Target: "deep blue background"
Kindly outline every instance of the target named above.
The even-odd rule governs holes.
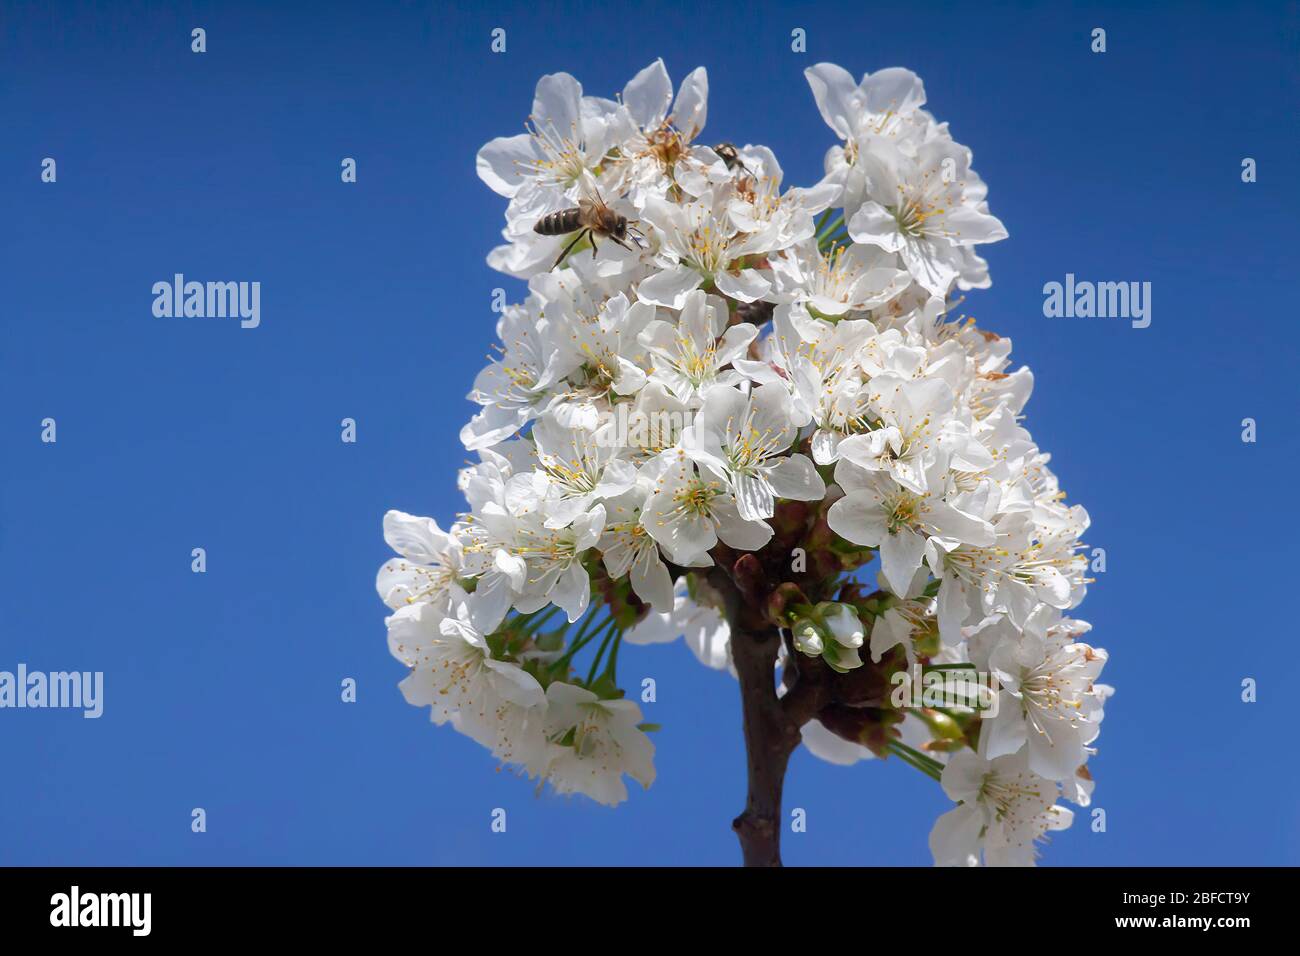
[[[1117,686],[1093,766],[1109,829],[1094,834],[1085,815],[1046,849],[1046,864],[1300,863],[1293,644],[1296,440],[1297,15],[1295,5],[1011,8],[822,2],[798,6],[533,2],[466,12],[414,3],[0,5],[0,188],[3,350],[0,371],[0,666],[106,671],[106,715],[96,722],[64,711],[0,711],[0,862],[24,864],[351,863],[736,863],[729,821],[744,799],[737,692],[731,677],[699,667],[682,644],[624,651],[624,684],[657,678],[658,783],[615,810],[534,792],[477,746],[402,702],[372,579],[386,553],[379,522],[388,507],[453,519],[465,394],[494,336],[491,289],[523,287],[486,269],[505,205],[474,176],[474,152],[490,137],[520,131],[539,75],[568,69],[594,94],[612,96],[635,71],[662,54],[675,81],[703,63],[711,83],[707,138],[774,147],[792,184],[813,182],[830,140],[801,72],[822,59],[861,72],[905,64],[924,77],[931,107],[971,149],[1011,239],[986,249],[995,284],[966,303],[983,326],[1010,336],[1038,379],[1026,422],[1094,523],[1086,542],[1107,549],[1108,566],[1079,612],[1113,656],[1104,678]],[[787,862],[928,865],[927,831],[949,803],[932,782],[895,761],[836,768],[800,753],[791,765],[786,806],[807,809],[808,832],[785,838]],[[199,280],[261,280],[263,323],[153,318],[151,285],[177,272]],[[1069,271],[1082,278],[1153,282],[1153,323],[1042,317],[1042,286]],[[1259,680],[1259,703],[1240,703],[1242,677]],[[358,159],[359,183],[340,183],[342,157]],[[57,445],[39,442],[43,417],[58,419]],[[191,548],[207,548],[208,573],[190,573]],[[508,30],[508,53],[488,52],[494,26]],[[207,28],[208,53],[189,52],[193,26]],[[341,418],[358,420],[358,444],[340,442]],[[1088,51],[1093,26],[1109,32],[1104,56]],[[490,833],[492,808],[508,809],[508,833]],[[38,180],[45,156],[58,159],[58,184]],[[340,703],[340,680],[358,680],[359,702]],[[190,832],[191,808],[207,808],[208,833]],[[1258,444],[1239,440],[1245,416],[1259,420]],[[807,30],[808,54],[789,51],[793,27]],[[1259,161],[1258,183],[1239,180],[1245,156]]]

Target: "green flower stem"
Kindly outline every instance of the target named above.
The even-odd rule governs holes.
[[[615,641],[611,649],[609,661],[604,673],[610,678],[612,682],[616,682],[616,671],[618,654],[624,634],[621,630],[616,633]]]
[[[591,666],[586,679],[585,684],[589,687],[593,682],[600,663],[603,658],[610,640],[617,634],[621,637],[621,632],[611,626],[603,629],[605,633]]]
[[[574,637],[568,650],[551,665],[551,669],[558,669],[562,666],[566,666],[577,652],[594,638],[614,624],[613,617],[606,617],[598,628],[591,629],[591,624],[596,620],[597,615],[593,613],[583,623]]]
[[[897,740],[891,740],[886,745],[886,749],[892,754],[898,757],[904,762],[912,766],[936,780],[940,780],[943,767],[939,762]]]
[[[842,226],[845,220],[842,211],[835,219],[825,226],[818,229],[817,234],[819,245],[824,237],[828,236],[841,226]]]
[[[943,769],[943,764],[928,755],[909,746],[897,740],[891,742],[901,750],[905,751],[915,759],[927,764],[937,771],[941,773]]]
[[[900,760],[905,764],[921,772],[932,779],[939,781],[940,777],[935,774],[925,766],[919,763],[914,762],[911,758],[890,749],[889,752]]]
[[[841,231],[835,234],[823,237],[818,240],[818,247],[820,252],[824,254],[842,244],[846,244],[849,239],[847,232]]]
[[[528,636],[535,634],[537,630],[560,610],[557,606],[551,605],[550,607],[534,613],[526,623],[523,629],[523,633]]]

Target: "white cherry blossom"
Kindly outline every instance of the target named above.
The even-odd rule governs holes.
[[[821,500],[827,488],[808,457],[788,451],[797,433],[791,422],[790,395],[777,385],[760,385],[748,393],[725,386],[716,386],[705,393],[704,403],[693,426],[686,430],[681,443],[687,454],[706,470],[724,480],[736,503],[742,519],[757,521],[773,516],[777,497],[803,501]]]
[[[1059,796],[1058,784],[1031,773],[1022,757],[1007,756],[988,761],[966,750],[953,755],[942,772],[942,787],[949,797],[960,804],[937,820],[928,840],[937,866],[973,866],[983,862],[997,866],[1030,866],[1036,860],[1036,844],[1048,831],[1068,828],[1074,816],[1070,810],[1055,804]]]
[[[614,806],[627,799],[627,790],[622,778],[625,774],[648,788],[655,779],[653,743],[637,726],[641,721],[641,713],[636,704],[623,699],[602,700],[584,688],[556,681],[546,691],[546,736],[551,743],[545,778],[559,794],[582,793],[603,804]]]
[[[697,199],[680,205],[658,197],[647,200],[642,218],[655,229],[662,242],[655,261],[659,271],[641,282],[637,291],[641,301],[678,309],[684,308],[689,292],[708,282],[722,294],[741,302],[752,302],[766,296],[771,290],[771,282],[759,269],[748,267],[746,256],[777,250],[803,237],[781,235],[777,225],[765,226],[760,232],[744,233],[730,218],[727,208],[730,197],[725,189],[707,190]]]
[[[1096,735],[1091,714],[1083,707],[1107,659],[1106,652],[1082,643],[1072,643],[1068,637],[1047,635],[1042,627],[1031,620],[1030,627],[1013,638],[1002,641],[990,655],[989,666],[1001,685],[1001,699],[996,717],[984,724],[979,751],[990,759],[1027,750],[1029,769],[1041,776],[1055,780],[1067,780],[1085,760],[1085,747]],[[1034,616],[1040,620],[1060,613],[1045,605]]]
[[[770,260],[775,288],[773,299],[791,304],[819,317],[835,317],[881,307],[905,290],[910,282],[910,274],[898,267],[898,257],[871,246],[855,244],[837,247],[824,254],[811,239],[792,246],[781,255]]]
[[[833,504],[828,514],[828,523],[835,532],[852,543],[880,548],[882,573],[895,593],[907,593],[909,585],[924,559],[926,540],[933,536],[956,542],[978,545],[991,545],[995,535],[988,522],[961,511],[932,491],[920,494],[899,485],[883,473],[867,471],[845,459],[836,466],[835,479],[846,494]]]
[[[515,663],[493,659],[481,634],[472,626],[470,610],[462,602],[451,616],[444,616],[429,604],[412,605],[395,612],[388,620],[389,645],[393,655],[413,669],[399,686],[409,704],[429,707],[433,723],[452,722],[456,729],[483,745],[504,762],[520,765],[530,776],[539,773],[546,759],[543,723],[546,701],[540,684]]]
[[[864,202],[847,219],[848,230],[854,241],[876,246],[886,251],[898,253],[914,279],[931,294],[944,296],[968,263],[960,250],[975,244],[1006,239],[1007,233],[1001,222],[987,212],[983,200],[986,190],[969,166],[969,151],[953,142],[937,138],[918,146],[915,157],[907,156],[896,145],[885,143],[858,158],[869,186]]]
[[[622,495],[606,503],[606,526],[597,546],[601,552],[606,569],[612,578],[618,579],[627,576],[634,591],[641,600],[651,605],[654,612],[664,614],[673,611],[673,581],[660,553],[658,544],[641,520],[644,505],[651,492],[649,483],[634,486]]]
[[[715,182],[726,181],[725,167],[718,155],[711,150],[694,144],[707,119],[708,75],[703,67],[696,68],[684,79],[674,103],[672,84],[662,60],[658,59],[638,73],[623,89],[621,99],[623,110],[618,117],[618,152],[612,164],[619,179],[619,186],[627,190],[634,205],[642,209],[648,196],[662,197],[675,186],[697,196]]]
[[[389,608],[397,609],[414,603],[429,603],[445,614],[453,602],[465,596],[458,579],[466,575],[462,543],[455,534],[442,531],[434,519],[391,510],[385,514],[383,524],[385,542],[402,557],[386,561],[378,573],[376,584],[380,597]]]
[[[676,324],[657,319],[647,323],[637,340],[647,350],[652,367],[648,380],[660,384],[681,402],[699,404],[704,391],[715,385],[729,385],[741,381],[740,373],[728,367],[742,355],[757,334],[757,329],[748,323],[727,327],[727,309],[721,299],[696,290],[687,293],[683,298],[680,315]]]
[[[648,532],[660,545],[670,560],[679,565],[709,564],[708,552],[720,541],[739,550],[757,550],[767,543],[773,533],[771,526],[760,520],[748,520],[741,515],[736,499],[724,481],[698,471],[695,463],[681,448],[665,451],[657,461],[657,477],[654,490],[644,508],[641,520]]]

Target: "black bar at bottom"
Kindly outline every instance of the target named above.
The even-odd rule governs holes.
[[[621,936],[699,931],[702,920],[726,937],[780,924],[824,919],[854,935],[869,927],[872,941],[898,933],[919,945],[958,934],[969,944],[994,943],[1002,928],[1019,940],[1035,929],[1084,940],[1103,930],[1129,935],[1200,936],[1223,943],[1260,928],[1289,932],[1296,921],[1294,868],[1065,869],[1003,870],[860,869],[755,871],[715,869],[118,868],[13,868],[0,870],[0,924],[7,942],[31,936],[76,938],[75,943],[153,939],[210,943],[282,938],[296,943],[380,940],[395,932],[427,934],[428,944],[474,945],[463,934],[481,932],[483,943],[494,946],[523,937],[541,942],[570,934],[603,946]]]

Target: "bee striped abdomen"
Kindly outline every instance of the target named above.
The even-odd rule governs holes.
[[[539,234],[549,236],[564,235],[578,230],[582,225],[580,221],[580,209],[575,207],[550,213],[544,216],[535,224],[534,229]]]

